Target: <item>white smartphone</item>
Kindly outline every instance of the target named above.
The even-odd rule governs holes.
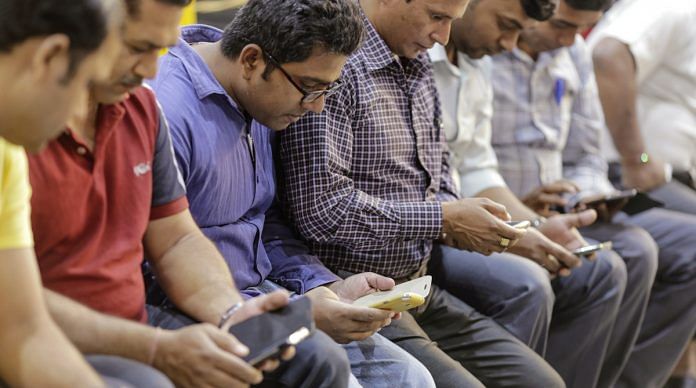
[[[429,274],[422,277],[406,282],[397,285],[390,290],[376,292],[362,297],[354,301],[353,304],[359,306],[370,307],[398,312],[405,311],[419,306],[423,304],[431,288],[432,278]]]

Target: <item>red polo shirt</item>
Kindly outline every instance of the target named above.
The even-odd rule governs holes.
[[[68,131],[39,154],[29,156],[31,184],[33,188],[32,207],[32,224],[35,236],[35,246],[43,281],[45,286],[99,311],[129,319],[146,321],[144,287],[140,266],[143,259],[143,238],[150,220],[177,214],[188,207],[184,189],[173,155],[168,129],[151,90],[143,87],[132,93],[130,98],[119,104],[99,107],[93,153]]]

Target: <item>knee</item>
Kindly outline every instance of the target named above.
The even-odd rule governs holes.
[[[555,302],[555,294],[552,288],[548,275],[545,270],[532,262],[529,262],[524,271],[520,271],[518,274],[520,281],[517,293],[521,298],[535,304],[542,304],[546,306],[549,311],[551,311]]]
[[[659,250],[655,241],[648,232],[641,228],[632,226],[625,229],[616,239],[620,239],[620,245],[622,249],[616,249],[626,263],[628,277],[635,282],[639,282],[651,286],[657,273],[658,263],[658,254]]]
[[[349,359],[344,349],[327,335],[321,331],[317,330],[309,339],[304,341],[298,346],[296,356],[291,362],[295,362],[296,366],[304,370],[302,382],[309,386],[324,387],[347,387],[351,372]]]
[[[600,266],[601,276],[604,286],[604,291],[609,292],[611,291],[616,293],[618,298],[620,299],[626,287],[627,281],[627,271],[626,264],[621,257],[614,251],[606,251],[600,253],[597,258],[597,261]]]

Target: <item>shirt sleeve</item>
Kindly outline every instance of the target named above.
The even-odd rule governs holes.
[[[571,49],[571,56],[580,76],[580,85],[578,91],[573,100],[570,124],[567,142],[563,150],[563,169],[565,178],[573,181],[579,186],[580,190],[595,193],[607,193],[615,190],[607,178],[608,166],[600,151],[601,132],[605,130],[605,123],[596,83],[590,55],[582,39],[578,37],[575,44]]]
[[[324,266],[316,256],[310,254],[308,247],[298,237],[288,225],[277,201],[266,213],[262,238],[272,268],[268,277],[272,280],[285,288],[298,294],[302,294],[315,288],[341,279]]]
[[[472,128],[456,128],[460,133],[456,140],[452,141],[451,148],[456,155],[454,159],[458,177],[461,195],[465,197],[472,197],[484,190],[493,187],[506,187],[504,180],[498,171],[498,161],[492,145],[492,117],[493,107],[492,64],[489,57],[476,61],[477,65],[469,67],[467,86],[467,94],[478,95],[471,101],[460,101],[457,111],[456,126],[460,123],[472,123]],[[458,120],[463,116],[465,120]]]
[[[351,167],[353,152],[352,118],[354,95],[353,86],[358,80],[349,80],[341,90],[327,99],[324,111],[320,114],[309,113],[282,134],[280,152],[286,186],[284,201],[299,233],[306,239],[313,242],[340,245],[352,250],[376,250],[396,241],[437,238],[441,230],[442,218],[440,202],[397,202],[378,198],[356,188],[351,176]]]
[[[153,183],[152,207],[150,220],[158,219],[177,214],[188,208],[188,205],[183,178],[178,168],[175,157],[167,121],[160,106],[158,105],[159,122],[155,148],[155,155],[152,163]]]
[[[22,148],[7,143],[0,137],[0,245],[0,249],[9,249],[28,248],[33,246],[33,240],[30,217],[30,202],[31,192],[29,180],[26,154]]]

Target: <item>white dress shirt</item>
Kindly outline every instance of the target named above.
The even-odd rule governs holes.
[[[458,66],[455,66],[449,61],[444,47],[438,44],[429,51],[433,65],[436,84],[441,99],[443,121],[447,140],[452,157],[451,168],[462,197],[471,197],[488,188],[506,186],[505,182],[497,170],[498,164],[495,153],[491,145],[491,124],[493,97],[490,72],[491,68],[490,57],[474,60],[462,53],[457,53]]]
[[[649,152],[672,164],[676,171],[696,171],[696,0],[622,0],[608,12],[589,37],[588,43],[592,47],[605,37],[614,38],[628,45],[637,65],[638,100],[637,105],[639,123]],[[611,160],[618,160],[618,154],[607,131],[605,155]]]

